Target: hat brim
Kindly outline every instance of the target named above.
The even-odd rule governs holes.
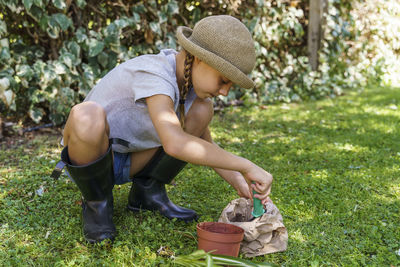
[[[224,76],[234,83],[244,88],[248,89],[254,87],[254,82],[244,73],[239,69],[229,62],[217,55],[203,48],[197,44],[193,41],[189,39],[192,33],[192,29],[184,26],[180,26],[177,30],[176,37],[177,35],[178,42],[184,49],[220,72]]]

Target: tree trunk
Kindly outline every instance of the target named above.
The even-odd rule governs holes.
[[[318,52],[321,45],[322,34],[323,12],[327,10],[327,6],[328,4],[327,0],[310,0],[309,20],[308,25],[308,55],[310,64],[313,70],[317,70],[318,66]]]
[[[0,141],[3,137],[3,133],[2,124],[2,118],[0,115]]]

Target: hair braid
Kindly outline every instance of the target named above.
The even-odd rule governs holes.
[[[187,52],[186,51],[186,55],[184,63],[184,83],[180,91],[179,109],[180,115],[180,122],[183,129],[185,129],[185,122],[184,124],[185,118],[185,106],[184,106],[186,99],[187,94],[189,90],[192,85],[191,75],[192,73],[192,67],[194,56]]]

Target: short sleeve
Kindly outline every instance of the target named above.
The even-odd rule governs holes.
[[[174,86],[162,77],[156,74],[143,71],[139,71],[134,75],[137,76],[131,86],[134,93],[134,102],[140,105],[141,101],[143,103],[145,98],[155,95],[160,94],[166,95],[170,97],[175,104],[176,100],[176,94]]]

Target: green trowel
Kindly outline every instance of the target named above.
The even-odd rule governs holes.
[[[264,210],[263,204],[262,204],[260,199],[253,197],[253,208],[252,215],[253,216],[250,220],[250,221],[261,216],[265,213],[265,208]],[[254,189],[253,191],[253,195],[254,197],[254,194],[258,194],[257,193]]]

